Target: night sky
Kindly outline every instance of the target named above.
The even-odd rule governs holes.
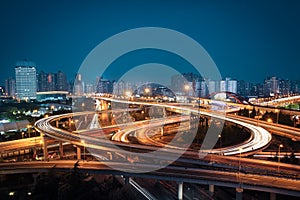
[[[37,64],[37,71],[54,72],[60,70],[66,73],[69,79],[73,78],[84,59],[91,50],[101,42],[107,38],[122,31],[134,28],[151,26],[158,27],[163,27],[179,31],[193,38],[203,46],[214,60],[222,75],[254,82],[262,82],[265,77],[273,75],[294,80],[300,80],[300,1],[273,1],[269,0],[245,1],[238,0],[234,1],[157,1],[153,0],[145,1],[89,1],[85,2],[73,1],[31,1],[27,0],[15,1],[2,0],[0,4],[0,47],[1,51],[0,58],[0,84],[4,84],[4,80],[10,76],[14,78],[14,66],[16,61],[26,59],[33,61]]]

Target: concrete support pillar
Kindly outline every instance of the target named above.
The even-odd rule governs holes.
[[[209,194],[212,196],[214,193],[214,185],[209,185]]]
[[[164,131],[163,127],[160,128],[161,134],[161,136],[164,136]]]
[[[182,200],[183,198],[183,182],[179,182],[178,185],[178,200]]]
[[[111,152],[107,152],[107,153],[109,156],[109,160],[112,160],[113,159],[112,154]]]
[[[37,183],[37,177],[40,175],[38,174],[32,174],[32,177],[34,181],[33,185],[35,186]]]
[[[239,187],[237,188],[236,189],[236,200],[242,200],[243,192],[243,188]]]
[[[270,200],[276,200],[276,193],[270,193]]]
[[[81,160],[81,148],[77,146],[76,149],[77,147],[77,160]]]
[[[127,176],[124,177],[125,185],[128,185],[129,183],[129,177]]]
[[[56,124],[57,129],[59,126],[59,121],[57,119]]]
[[[60,156],[62,159],[63,153],[63,142],[61,141],[59,141],[59,150]]]
[[[167,115],[166,108],[163,108],[163,117],[167,117]]]
[[[37,150],[35,146],[33,149],[33,159],[36,159],[37,154]],[[25,151],[24,149],[24,153],[25,155]]]
[[[43,148],[44,160],[47,160],[48,159],[48,155],[47,142],[46,138],[43,134],[42,138],[44,139],[42,139],[43,143]]]

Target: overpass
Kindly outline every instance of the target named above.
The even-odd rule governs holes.
[[[253,189],[283,193],[298,196],[299,191],[293,188],[283,191],[281,187],[276,186],[267,180],[279,178],[283,180],[293,181],[298,180],[290,177],[290,171],[299,172],[298,168],[294,166],[285,166],[281,164],[282,173],[276,173],[277,169],[277,163],[268,163],[255,160],[247,160],[241,157],[242,153],[246,153],[252,150],[253,143],[249,146],[244,146],[242,150],[235,146],[235,150],[227,155],[240,155],[239,160],[235,157],[225,156],[209,155],[199,160],[199,153],[187,152],[178,160],[185,165],[196,164],[199,166],[208,168],[210,170],[217,168],[213,175],[203,169],[196,169],[178,166],[175,169],[167,168],[172,173],[160,172],[170,179],[182,182],[194,182],[213,185],[228,186],[239,188],[239,193],[241,187],[245,189]],[[114,147],[119,146],[128,151],[128,155],[133,154],[133,150],[137,152],[135,155],[142,157],[140,153],[147,151],[154,151],[160,148],[150,146],[113,142],[108,143],[107,140],[97,139],[64,130],[58,128],[51,125],[56,123],[58,120],[72,116],[86,115],[89,113],[83,112],[50,117],[37,122],[36,126],[42,133],[47,135],[60,141],[66,141],[78,146],[82,146],[109,152],[122,152]],[[196,108],[180,107],[173,105],[169,105],[145,102],[130,102],[122,100],[116,100],[108,98],[100,98],[106,101],[115,101],[121,103],[145,105],[153,105],[165,108],[181,109],[187,113],[192,113],[210,116],[224,120],[229,120],[242,126],[246,126],[261,137],[256,137],[254,141],[258,144],[254,149],[260,149],[267,145],[271,139],[270,134],[260,127],[236,120],[230,119],[218,113],[200,111]],[[137,173],[141,168],[146,169],[151,165],[155,165],[155,162],[142,164],[137,162],[130,163],[124,162],[131,167],[125,168],[129,170],[118,173],[125,174],[132,176],[147,176],[148,173]],[[171,155],[176,155],[178,149],[170,148],[166,148],[165,152],[157,156],[150,156],[151,160],[168,160]],[[143,128],[145,122],[134,122],[133,127],[140,126]],[[166,177],[156,174],[152,174],[152,178],[162,179]],[[239,169],[247,169],[247,173],[242,173]],[[260,171],[260,169],[266,169],[258,175],[255,171]],[[78,147],[78,155],[82,155]],[[125,166],[123,159],[123,165],[119,164],[117,166]],[[264,176],[263,182],[259,177]],[[186,177],[182,177],[182,174],[187,174]],[[179,188],[182,188],[182,184],[179,184]],[[47,151],[44,147],[45,155]],[[241,163],[245,166],[242,168]],[[96,112],[88,112],[92,114]],[[193,177],[197,177],[196,181]],[[129,132],[132,127],[129,127]],[[156,164],[156,167],[161,166]],[[263,144],[259,142],[264,141]],[[6,167],[4,170],[8,170]],[[231,170],[231,172],[226,171]]]
[[[179,188],[182,187],[182,182],[204,184],[226,187],[241,188],[251,190],[263,191],[272,193],[276,192],[282,194],[296,196],[300,196],[300,183],[299,179],[289,179],[285,178],[259,175],[251,175],[243,173],[223,171],[212,169],[204,169],[180,166],[170,165],[160,170],[142,174],[118,171],[112,168],[108,167],[108,162],[65,161],[51,161],[47,162],[39,161],[33,162],[2,163],[0,163],[0,174],[32,173],[45,172],[52,170],[53,171],[68,171],[76,165],[81,172],[95,174],[106,174],[121,175],[127,177],[136,177],[171,181],[175,181],[179,183]],[[120,165],[125,168],[135,169],[140,168],[152,168],[152,166],[148,164],[139,164],[137,163],[133,164],[121,162],[111,162],[109,166],[116,165]],[[257,181],[259,179],[259,184]]]

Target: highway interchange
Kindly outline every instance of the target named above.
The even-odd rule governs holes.
[[[86,148],[95,149],[106,151],[123,153],[124,149],[128,151],[128,155],[134,155],[141,157],[140,162],[145,157],[155,160],[159,160],[170,161],[170,157],[177,158],[179,149],[185,153],[178,159],[179,165],[171,165],[152,173],[152,175],[159,176],[162,174],[167,177],[179,177],[182,179],[187,179],[191,182],[192,177],[211,182],[212,176],[215,184],[223,185],[234,184],[235,187],[242,183],[244,188],[273,188],[277,188],[279,193],[289,193],[297,196],[300,195],[300,186],[299,167],[294,165],[244,158],[240,156],[248,155],[261,150],[269,144],[272,138],[270,133],[263,128],[275,128],[263,122],[259,126],[253,121],[232,115],[227,115],[216,112],[208,112],[191,107],[179,106],[145,102],[130,102],[123,100],[116,100],[109,98],[102,98],[102,100],[109,101],[115,101],[119,103],[126,103],[177,109],[187,112],[203,115],[237,124],[250,130],[251,136],[248,140],[238,145],[218,149],[206,150],[202,150],[199,152],[186,151],[188,147],[179,147],[151,141],[148,136],[149,130],[157,128],[165,124],[190,120],[190,116],[179,116],[167,117],[163,120],[159,119],[152,119],[150,124],[147,120],[118,125],[120,129],[112,137],[112,142],[105,137],[94,137],[92,133],[96,134],[100,130],[95,129],[84,131],[79,133],[63,130],[54,126],[55,121],[76,116],[92,115],[96,112],[83,112],[52,116],[38,121],[35,125],[38,130],[43,134],[60,141],[63,141]],[[53,168],[52,163],[38,162],[28,162],[26,163],[13,163],[11,170],[18,170],[25,171],[29,169]],[[124,171],[132,175],[138,172],[143,173],[150,163],[138,163],[133,163],[127,162],[115,163],[115,165],[124,168]],[[85,163],[81,165],[81,169],[89,169],[94,165],[98,171],[108,171],[113,170],[102,162]],[[134,132],[136,137],[142,136],[148,145],[136,144],[131,144],[127,137]],[[297,131],[288,130],[283,127],[277,126],[278,132],[285,133],[297,140],[299,136]],[[75,162],[59,161],[53,161],[56,169],[62,166],[72,168]],[[141,155],[141,152],[154,151],[158,152],[162,145],[165,149],[158,154]],[[9,164],[0,164],[1,173],[7,173]],[[197,165],[197,168],[182,167],[185,163],[189,166]],[[107,128],[114,128],[114,126],[100,128],[101,132]],[[280,165],[280,173],[277,172],[278,165]],[[29,144],[34,145],[32,139]],[[235,157],[231,155],[238,155],[241,157]]]

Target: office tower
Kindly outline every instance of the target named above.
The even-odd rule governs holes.
[[[223,92],[228,92],[237,93],[237,81],[235,80],[230,79],[232,78],[225,78],[225,80],[221,80],[220,83],[220,91]]]
[[[5,94],[5,87],[4,86],[0,86],[0,96],[4,96]]]
[[[37,84],[36,77],[36,67],[35,63],[27,61],[20,61],[16,63],[15,71],[16,81],[16,94],[18,99],[27,101],[31,99],[36,99]]]
[[[66,74],[60,71],[59,70],[56,74],[56,90],[61,91],[66,91],[68,90],[68,86],[67,81]]]
[[[53,73],[48,73],[47,78],[47,91],[55,91],[56,89],[56,75]]]
[[[6,96],[15,97],[16,89],[15,80],[12,78],[8,78],[10,79],[5,80]]]
[[[290,91],[291,81],[290,81],[286,79],[282,79],[278,81],[279,83],[278,82],[279,91],[280,95],[289,95],[290,93]]]
[[[237,81],[235,80],[228,80],[228,89],[227,90],[228,92],[237,93]]]
[[[78,95],[79,96],[84,94],[84,83],[83,83],[81,74],[77,74],[75,79],[74,84],[73,91],[74,89],[74,95]]]
[[[208,82],[208,93],[211,94],[217,91],[215,90],[217,89],[216,86],[216,81],[210,80]]]
[[[42,71],[38,73],[37,78],[38,81],[37,86],[37,91],[39,92],[43,92],[48,91],[47,78],[47,74],[43,71]]]
[[[226,92],[227,90],[227,85],[225,80],[221,80],[220,83],[220,91],[222,92]]]
[[[198,94],[198,92],[196,88],[196,83],[197,81],[201,81],[201,77],[199,75],[191,73],[185,73],[181,74],[178,74],[171,77],[171,87],[172,91],[178,94],[185,95],[187,94],[187,91],[186,91],[188,87],[185,86],[189,86],[189,90],[188,92],[189,96],[193,96]]]
[[[263,91],[263,95],[267,97],[270,96],[274,96],[278,94],[279,94],[278,79],[275,77],[273,77],[269,78],[269,77],[264,80]]]
[[[97,86],[97,93],[103,93],[112,94],[113,92],[113,83],[110,81],[106,79],[101,78],[98,83]]]

